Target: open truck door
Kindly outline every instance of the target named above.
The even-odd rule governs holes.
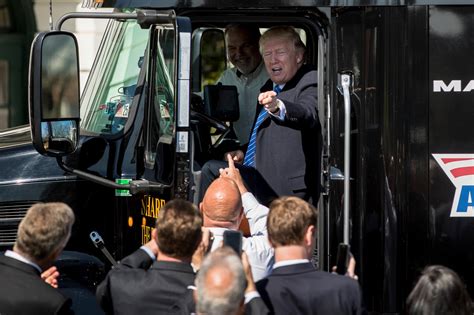
[[[190,176],[189,143],[189,110],[191,29],[188,17],[176,17],[173,11],[139,11],[131,13],[71,13],[58,20],[57,31],[41,33],[37,36],[32,49],[30,80],[30,115],[33,145],[41,155],[56,157],[59,167],[68,174],[98,185],[106,190],[110,209],[96,209],[108,213],[107,217],[114,225],[106,227],[98,223],[88,231],[97,230],[115,250],[112,254],[118,258],[132,251],[137,245],[148,241],[160,208],[173,196],[187,198]],[[101,18],[110,19],[108,28],[81,100],[82,105],[79,109],[79,80],[77,44],[73,35],[59,30],[64,22],[71,18]],[[79,156],[80,163],[71,162],[75,157]],[[79,111],[82,118],[79,129]]]

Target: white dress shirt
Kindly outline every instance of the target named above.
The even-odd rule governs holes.
[[[248,220],[250,229],[251,236],[243,238],[242,248],[248,256],[253,276],[255,282],[267,276],[268,272],[272,268],[274,251],[267,238],[267,229],[266,222],[269,209],[259,203],[250,191],[242,195],[242,199],[245,215]],[[220,246],[223,240],[223,234],[226,228],[210,228],[214,238],[211,250],[214,250]]]

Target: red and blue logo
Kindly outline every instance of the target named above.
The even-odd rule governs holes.
[[[454,185],[456,189],[450,216],[453,217],[474,217],[474,154],[433,154],[434,158]]]

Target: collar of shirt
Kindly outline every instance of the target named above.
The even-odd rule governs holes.
[[[261,71],[266,71],[265,67],[263,62],[261,62],[254,71],[246,75],[241,72],[236,68],[235,67],[236,74],[239,79],[246,80],[251,80],[259,76]]]
[[[280,89],[281,92],[284,88],[285,84],[278,84],[278,85]],[[273,90],[277,84],[274,83],[273,86]]]
[[[307,259],[296,259],[292,260],[286,260],[278,262],[277,262],[273,265],[273,269],[277,269],[276,268],[285,266],[294,265],[298,264],[309,263],[309,260]]]
[[[225,231],[230,229],[226,228],[216,227],[211,227],[208,229],[212,232],[213,236],[223,236],[224,232]]]
[[[27,259],[21,255],[13,251],[9,250],[8,249],[5,253],[5,256],[12,258],[27,264],[32,266],[36,269],[41,273],[42,273],[42,269],[36,264]]]

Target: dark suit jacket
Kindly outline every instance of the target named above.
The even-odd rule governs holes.
[[[321,271],[317,271],[311,263],[293,265],[285,266],[274,269],[268,277],[257,282],[257,288],[262,298],[269,308],[271,313],[278,314],[329,314],[333,315],[344,314],[361,314],[361,295],[358,283],[354,280],[344,276],[336,275]]]
[[[41,279],[39,271],[32,266],[12,258],[1,255],[0,260],[0,314],[4,315],[31,314],[40,315],[45,314],[72,314],[71,308],[71,300],[62,295],[58,290],[52,287]]]
[[[285,105],[287,111],[284,122],[270,115],[264,120],[258,129],[256,143],[256,168],[269,185],[277,195],[292,195],[301,190],[307,190],[312,194],[310,198],[319,195],[320,178],[321,132],[321,128],[317,111],[317,71],[309,66],[303,65],[291,80],[287,82],[278,97]],[[273,90],[273,84],[270,80],[261,88],[261,92]],[[257,105],[257,113],[261,111],[261,105]]]
[[[188,285],[194,285],[195,274],[190,264],[175,262],[159,261],[153,260],[142,250],[140,249],[135,252],[123,260],[116,268],[111,270],[104,281],[98,286],[96,294],[99,303],[103,309],[108,314],[173,314],[172,307],[185,292]]]

